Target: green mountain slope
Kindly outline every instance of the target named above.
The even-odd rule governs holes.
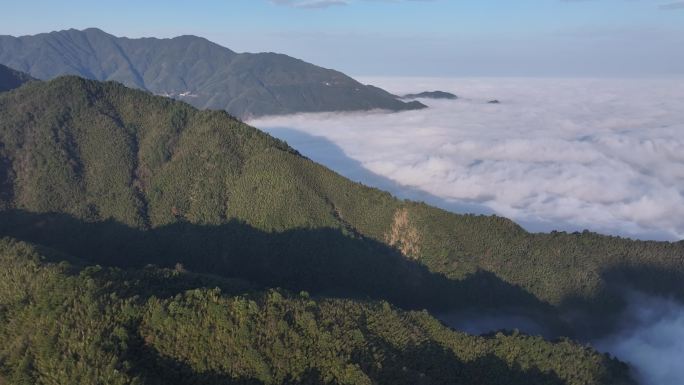
[[[403,312],[386,303],[314,298],[305,293],[295,296],[281,290],[253,291],[244,282],[188,273],[179,268],[172,270],[152,268],[128,271],[49,262],[66,257],[6,238],[0,240],[0,377],[0,383],[27,384],[323,384],[579,385],[584,384],[611,385],[631,384],[626,365],[588,348],[564,340],[553,343],[515,333],[478,337],[452,331],[424,312]]]
[[[171,39],[157,39],[153,38],[133,39],[115,37],[97,29],[75,30],[74,29],[31,36],[0,36],[0,62],[26,72],[39,79],[51,79],[60,75],[77,75],[92,79],[117,81],[129,86],[180,99],[202,109],[222,109],[242,118],[265,115],[304,112],[386,109],[396,111],[426,107],[418,102],[407,103],[400,101],[394,96],[378,88],[363,85],[339,72],[319,67],[284,55],[271,53],[251,54],[239,54],[199,37],[183,36]]]
[[[0,64],[0,92],[8,91],[19,87],[29,81],[33,79],[26,74],[12,69],[8,67],[4,66]]]
[[[680,282],[684,273],[684,243],[642,242],[588,233],[530,234],[505,218],[453,214],[418,203],[400,201],[386,193],[354,183],[305,158],[283,143],[218,111],[198,111],[189,105],[117,85],[67,77],[48,82],[34,82],[0,98],[0,233],[38,243],[93,262],[134,267],[154,263],[169,267],[180,262],[192,271],[247,278],[265,287],[281,286],[296,291],[385,299],[406,308],[453,309],[509,306],[549,316],[572,309],[592,310],[597,319],[607,319],[621,305],[619,286],[627,284],[639,290],[684,296]],[[571,326],[580,328],[579,318]]]

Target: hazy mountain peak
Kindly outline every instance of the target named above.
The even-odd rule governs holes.
[[[404,103],[391,94],[375,87],[366,86],[339,72],[319,67],[283,54],[271,53],[237,53],[201,37],[184,35],[169,39],[116,37],[96,28],[89,28],[81,31],[73,29],[23,37],[0,36],[0,62],[19,69],[41,79],[50,79],[60,75],[71,74],[98,80],[115,80],[128,86],[147,90],[157,94],[183,100],[199,108],[226,110],[236,116],[245,118],[264,115],[327,111],[346,111],[380,109],[396,111],[424,108],[421,103]]]
[[[88,33],[93,34],[98,34],[110,36],[113,36],[100,29],[96,27],[89,27],[80,31],[77,29],[69,29],[69,31],[80,32]]]

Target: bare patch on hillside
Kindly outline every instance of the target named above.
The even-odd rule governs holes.
[[[395,247],[401,251],[403,255],[410,258],[417,259],[420,253],[420,248],[421,238],[417,229],[411,224],[408,211],[405,207],[397,210],[394,215],[393,222],[389,231],[385,237],[388,244]]]

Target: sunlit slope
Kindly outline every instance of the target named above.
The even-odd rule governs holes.
[[[275,284],[328,292],[349,291],[402,301],[406,306],[533,304],[537,306],[579,304],[611,305],[616,299],[608,282],[628,283],[644,290],[682,294],[681,280],[684,269],[684,244],[641,242],[587,233],[530,234],[505,218],[453,214],[422,204],[398,200],[386,193],[354,183],[305,158],[284,143],[234,119],[224,112],[199,111],[186,104],[108,83],[65,77],[47,82],[37,82],[0,97],[0,204],[3,208],[2,232],[100,262],[130,265],[185,263],[195,271],[208,271],[229,276],[246,275],[267,285]]]

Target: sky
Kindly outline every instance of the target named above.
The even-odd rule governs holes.
[[[355,76],[443,76],[636,77],[662,77],[684,75],[684,1],[666,0],[305,0],[104,0],[95,2],[86,0],[0,0],[0,34],[23,35],[72,28],[98,27],[117,36],[140,37],[146,36],[169,37],[186,34],[202,36],[239,52],[257,52],[268,51],[285,53],[325,67],[338,69]]]

